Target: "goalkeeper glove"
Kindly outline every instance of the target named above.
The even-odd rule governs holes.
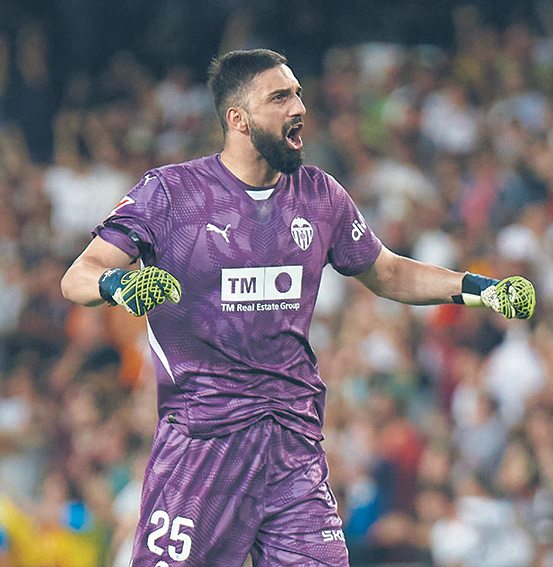
[[[529,319],[534,312],[536,301],[536,296],[534,287],[530,281],[520,276],[510,276],[502,280],[492,279],[476,274],[467,272],[462,281],[462,293],[453,297],[453,302],[474,306],[483,305],[508,318]]]
[[[101,277],[99,281],[100,296],[111,305],[119,304],[135,317],[139,317],[163,302],[167,298],[173,303],[179,303],[181,296],[181,287],[179,282],[168,272],[154,266],[150,266],[136,271],[128,271],[117,268],[107,270]]]

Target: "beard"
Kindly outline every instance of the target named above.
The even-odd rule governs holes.
[[[282,132],[282,139],[276,135],[259,127],[250,119],[250,136],[253,146],[266,161],[273,170],[286,174],[294,173],[303,164],[303,153],[302,149],[295,150],[289,147],[286,141],[286,134],[289,130],[290,124],[284,125]]]

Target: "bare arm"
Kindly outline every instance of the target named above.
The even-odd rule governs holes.
[[[97,236],[68,269],[61,282],[61,286],[64,297],[77,304],[91,306],[101,304],[104,300],[100,297],[98,282],[103,273],[110,268],[129,268],[133,261],[130,256],[115,246],[103,240]]]
[[[377,295],[403,303],[425,305],[432,304],[453,303],[452,296],[461,293],[463,273],[423,263],[398,255],[383,247],[374,265],[368,270],[355,277]]]

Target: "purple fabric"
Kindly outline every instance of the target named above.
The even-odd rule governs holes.
[[[164,419],[158,425],[144,483],[140,522],[136,533],[132,567],[161,567],[181,565],[189,567],[241,567],[250,550],[256,567],[272,567],[279,565],[290,567],[348,567],[348,558],[341,523],[336,511],[336,503],[327,483],[327,464],[320,443],[281,426],[271,418],[265,418],[249,427],[225,436],[207,440],[187,437]]]
[[[270,414],[282,424],[315,439],[320,440],[326,388],[318,373],[316,357],[308,342],[309,329],[323,267],[330,262],[340,273],[353,276],[371,267],[382,247],[344,189],[331,176],[314,167],[303,166],[294,174],[281,176],[268,200],[253,200],[244,190],[254,189],[241,182],[224,167],[216,155],[149,171],[107,219],[132,229],[148,246],[141,260],[167,270],[180,280],[184,294],[178,306],[167,302],[147,314],[158,387],[159,415],[175,414],[189,436],[206,438],[227,435]],[[135,243],[123,233],[99,226],[94,233],[132,255],[139,254]]]

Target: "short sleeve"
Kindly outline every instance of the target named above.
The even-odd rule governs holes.
[[[368,225],[363,216],[345,189],[332,177],[328,175],[328,185],[335,213],[335,224],[326,260],[340,273],[347,276],[357,275],[367,270],[373,265],[381,251],[382,243]]]
[[[134,258],[140,257],[146,264],[152,263],[162,257],[165,251],[170,230],[171,218],[170,214],[171,208],[170,196],[163,184],[160,176],[154,171],[144,175],[141,180],[119,203],[102,223],[93,230],[92,235],[98,236],[122,250]]]

